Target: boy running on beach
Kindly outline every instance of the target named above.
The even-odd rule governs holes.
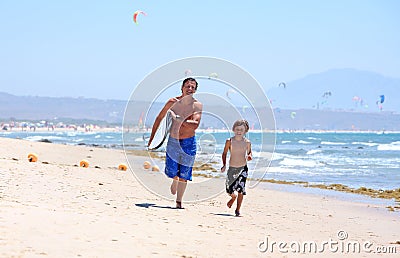
[[[234,124],[232,129],[234,133],[234,137],[227,139],[223,150],[222,157],[223,167],[221,168],[221,172],[225,172],[226,168],[226,159],[228,151],[230,151],[229,168],[227,173],[226,184],[226,191],[231,197],[227,204],[230,209],[237,198],[237,204],[235,212],[235,216],[240,216],[240,209],[243,199],[243,195],[246,195],[245,186],[248,171],[247,162],[253,159],[252,158],[251,143],[245,136],[249,129],[249,123],[245,120],[237,120]],[[239,192],[237,197],[235,191]]]

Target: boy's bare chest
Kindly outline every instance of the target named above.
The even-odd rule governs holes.
[[[232,140],[231,143],[231,151],[242,151],[246,149],[246,142],[244,141],[238,141]]]

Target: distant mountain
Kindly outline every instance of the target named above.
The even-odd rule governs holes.
[[[11,118],[31,120],[51,120],[55,118],[89,119],[106,121],[112,123],[121,123],[127,101],[115,100],[105,100],[82,98],[70,98],[66,97],[60,98],[29,96],[17,96],[0,92],[0,118],[7,119]]]
[[[400,102],[395,101],[400,99],[400,80],[384,77],[378,74],[350,69],[341,69],[339,70],[331,70],[323,73],[310,75],[302,79],[286,83],[286,87],[280,86],[267,91],[274,110],[273,114],[265,108],[258,108],[256,113],[249,109],[228,107],[212,100],[210,95],[206,101],[199,99],[205,104],[200,128],[230,128],[234,121],[242,117],[248,120],[251,126],[258,130],[259,119],[271,129],[276,125],[277,129],[292,130],[314,129],[323,130],[400,130]],[[142,119],[146,126],[150,127],[164,103],[152,103],[141,100],[132,102],[127,111],[127,115],[124,117],[127,101],[119,100],[103,100],[88,98],[61,98],[30,96],[17,96],[0,92],[0,120],[4,121],[15,120],[43,120],[52,121],[56,118],[60,121],[72,119],[77,120],[92,120],[121,124],[123,120],[128,125],[138,125]],[[376,103],[380,95],[385,95],[385,100],[382,104],[382,112]]]
[[[379,112],[379,110],[400,112],[400,79],[394,78],[388,78],[376,73],[351,69],[336,69],[321,73],[309,75],[301,79],[285,83],[268,90],[267,94],[274,108],[289,109],[296,109],[347,110],[351,110],[365,112]],[[382,94],[385,96],[385,102],[376,104]]]

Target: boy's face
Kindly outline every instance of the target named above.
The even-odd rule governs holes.
[[[237,136],[241,136],[245,135],[246,131],[246,129],[244,125],[239,125],[241,126],[236,126],[233,131],[236,137]]]

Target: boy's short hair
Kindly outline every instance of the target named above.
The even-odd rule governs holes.
[[[181,85],[182,88],[184,86],[186,82],[191,81],[195,82],[196,86],[195,90],[197,90],[198,84],[198,82],[194,79],[195,78],[189,77],[185,79],[184,79],[182,83],[182,87]]]
[[[234,122],[232,129],[232,131],[236,128],[234,127],[241,126],[243,125],[245,128],[245,130],[246,134],[249,130],[249,125],[248,121],[243,119],[244,120],[238,120]]]

